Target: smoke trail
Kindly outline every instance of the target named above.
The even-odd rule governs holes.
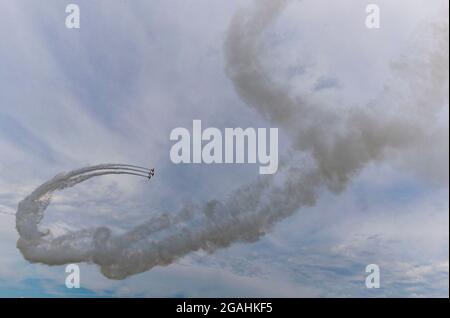
[[[379,159],[388,149],[399,149],[417,145],[425,138],[432,134],[436,118],[448,98],[448,21],[425,27],[417,40],[423,43],[413,43],[412,52],[409,56],[404,56],[393,66],[395,75],[403,81],[403,91],[399,92],[388,86],[378,99],[363,107],[344,110],[338,107],[333,110],[318,103],[308,96],[293,96],[289,86],[272,80],[262,61],[264,32],[288,2],[283,0],[263,0],[257,2],[256,10],[242,11],[233,18],[225,44],[226,67],[227,73],[240,97],[249,105],[265,116],[274,123],[284,128],[290,134],[297,149],[312,153],[323,175],[332,189],[341,190],[350,177],[360,170],[367,162]],[[428,39],[428,43],[424,43],[423,39]]]
[[[418,51],[420,58],[404,58],[393,66],[393,72],[403,80],[402,90],[396,91],[392,86],[368,106],[335,113],[304,96],[292,97],[287,86],[272,81],[261,60],[261,50],[265,31],[286,5],[286,0],[258,0],[254,9],[240,11],[232,21],[224,47],[228,74],[241,98],[248,104],[291,135],[296,150],[312,155],[313,160],[299,159],[294,155],[286,161],[276,175],[260,177],[256,182],[238,189],[222,201],[212,200],[200,206],[188,206],[177,213],[159,215],[123,234],[115,235],[107,226],[82,230],[54,238],[51,232],[39,229],[39,224],[50,201],[52,192],[76,185],[93,177],[110,174],[134,174],[145,177],[148,170],[142,167],[113,164],[88,167],[57,176],[39,187],[19,204],[16,219],[17,228],[20,235],[17,245],[27,260],[52,265],[76,262],[91,262],[99,265],[103,274],[109,278],[122,279],[134,274],[146,271],[158,265],[166,265],[191,252],[199,250],[213,251],[239,241],[253,242],[266,233],[279,220],[291,215],[301,208],[315,204],[318,191],[322,186],[340,192],[348,180],[369,162],[383,158],[388,151],[412,148],[430,140],[435,134],[432,124],[448,97],[448,25],[430,27],[427,38],[433,40]]]
[[[124,234],[114,236],[108,227],[99,227],[77,231],[54,238],[49,230],[41,230],[39,226],[43,213],[50,202],[52,193],[75,185],[97,176],[112,174],[136,174],[125,169],[123,165],[105,164],[85,168],[58,175],[40,186],[19,203],[16,215],[16,226],[20,236],[17,246],[28,261],[56,265],[77,262],[91,262],[100,265],[102,273],[109,278],[122,279],[130,275],[148,270],[157,265],[167,265],[187,253],[201,249],[211,251],[221,247],[225,247],[237,241],[253,241],[265,233],[275,221],[292,213],[299,207],[299,203],[314,204],[314,194],[310,185],[319,183],[314,174],[304,174],[304,180],[308,180],[308,187],[289,180],[289,176],[293,171],[285,171],[276,177],[283,182],[270,182],[270,179],[262,179],[257,183],[238,190],[223,202],[213,200],[200,207],[188,207],[173,215],[163,214],[155,217]],[[299,196],[293,196],[293,191],[299,191]],[[296,200],[285,200],[289,195]]]

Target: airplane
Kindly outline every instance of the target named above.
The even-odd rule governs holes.
[[[148,178],[150,181],[151,177],[153,177],[155,173],[154,169],[155,170],[153,167],[151,170],[150,168],[150,171],[148,175]]]

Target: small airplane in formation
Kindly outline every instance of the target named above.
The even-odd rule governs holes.
[[[150,171],[148,175],[148,179],[150,180],[155,174],[155,169],[153,168],[151,169],[150,170]]]

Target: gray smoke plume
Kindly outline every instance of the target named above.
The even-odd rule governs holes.
[[[146,177],[145,170],[131,166],[116,164],[104,164],[76,170],[65,174],[60,174],[37,188],[28,196],[19,203],[16,215],[16,226],[20,236],[17,246],[28,261],[56,265],[78,262],[91,262],[100,265],[102,273],[109,278],[122,279],[134,274],[148,270],[157,265],[167,265],[187,253],[201,249],[208,251],[212,251],[220,247],[225,247],[236,241],[255,241],[277,220],[291,214],[299,207],[299,203],[314,204],[314,194],[310,186],[319,183],[315,176],[306,174],[302,179],[308,186],[293,183],[282,173],[277,177],[283,179],[281,187],[271,183],[268,179],[241,189],[230,195],[229,199],[222,202],[213,200],[200,207],[187,207],[175,215],[164,214],[156,216],[126,233],[121,235],[114,235],[108,227],[99,227],[81,230],[56,237],[48,230],[38,228],[44,212],[51,200],[52,192],[70,187],[94,177],[111,174],[125,174]]]
[[[341,107],[332,108],[322,105],[310,96],[293,96],[290,87],[278,81],[273,81],[262,62],[262,50],[265,31],[289,2],[284,0],[263,0],[257,2],[257,8],[253,11],[241,11],[233,19],[225,45],[225,54],[227,62],[227,73],[239,95],[247,105],[251,106],[274,123],[282,127],[292,136],[294,145],[298,149],[312,154],[329,185],[336,190],[342,189],[348,179],[370,161],[379,159],[387,151],[417,146],[435,132],[434,128],[439,112],[448,100],[448,20],[438,24],[427,25],[411,48],[410,56],[403,56],[393,67],[394,76],[402,81],[402,86],[391,87],[387,86],[381,96],[364,107],[347,108],[344,112]]]
[[[111,279],[122,279],[134,274],[146,271],[156,266],[166,265],[193,251],[202,250],[211,252],[239,241],[248,242],[256,241],[278,221],[291,215],[303,207],[314,205],[319,188],[326,187],[334,191],[341,191],[349,179],[369,162],[382,159],[390,154],[432,143],[435,135],[443,133],[434,124],[448,99],[448,21],[425,28],[427,43],[413,43],[416,53],[413,57],[403,57],[393,67],[393,74],[403,82],[399,87],[387,86],[381,97],[362,107],[334,111],[320,105],[308,96],[292,96],[289,87],[272,80],[261,59],[264,32],[277,17],[287,2],[280,0],[257,0],[254,8],[240,11],[232,21],[224,47],[228,75],[242,100],[279,127],[283,128],[292,138],[295,151],[311,154],[313,160],[299,159],[295,154],[285,158],[282,166],[276,175],[260,177],[256,182],[240,188],[221,201],[213,200],[199,206],[187,206],[176,213],[158,215],[124,234],[116,235],[107,226],[86,229],[55,237],[47,230],[40,229],[39,224],[53,192],[70,187],[94,177],[110,174],[130,174],[145,177],[148,171],[140,167],[115,164],[107,164],[89,167],[58,175],[39,187],[19,203],[15,219],[20,237],[17,246],[27,260],[52,265],[80,262],[91,262],[99,265],[103,274]]]

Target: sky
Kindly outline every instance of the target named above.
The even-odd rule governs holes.
[[[407,93],[394,103],[380,102],[383,111],[401,116],[403,103],[417,104],[424,112],[431,107],[440,108],[440,117],[433,117],[433,138],[414,149],[396,150],[364,165],[339,192],[324,188],[318,189],[316,205],[302,207],[290,216],[279,221],[255,242],[238,242],[212,252],[194,251],[165,266],[158,266],[122,280],[112,280],[102,275],[97,264],[80,263],[82,289],[67,289],[65,267],[28,263],[16,246],[19,237],[15,225],[16,205],[38,186],[61,172],[102,163],[125,163],[157,168],[157,173],[151,182],[131,177],[107,176],[93,179],[55,194],[41,224],[57,235],[93,226],[107,226],[118,231],[127,230],[160,213],[174,213],[189,204],[225,198],[241,187],[263,177],[258,174],[258,165],[174,165],[170,159],[170,132],[177,127],[191,128],[193,119],[201,119],[204,127],[272,127],[276,124],[255,105],[248,105],[250,99],[234,82],[227,65],[226,42],[233,19],[243,9],[256,7],[250,0],[212,1],[203,0],[143,1],[77,0],[81,13],[81,29],[65,28],[65,1],[6,0],[0,2],[0,225],[0,297],[392,297],[449,297],[448,108],[448,75],[440,80],[446,88],[443,98],[417,99],[407,80],[415,75],[392,72],[404,61],[414,60],[415,42],[427,43],[428,38],[421,33],[429,24],[444,19],[448,26],[448,3],[439,0],[377,1],[381,11],[381,29],[368,29],[365,25],[365,2],[359,0],[327,1],[289,1],[266,31],[260,59],[275,83],[284,83],[291,94],[306,96],[327,110],[338,111],[369,104],[383,91]],[[280,166],[284,156],[294,149],[291,123],[280,129]],[[380,289],[367,289],[365,267],[373,263],[379,265],[381,276]]]

